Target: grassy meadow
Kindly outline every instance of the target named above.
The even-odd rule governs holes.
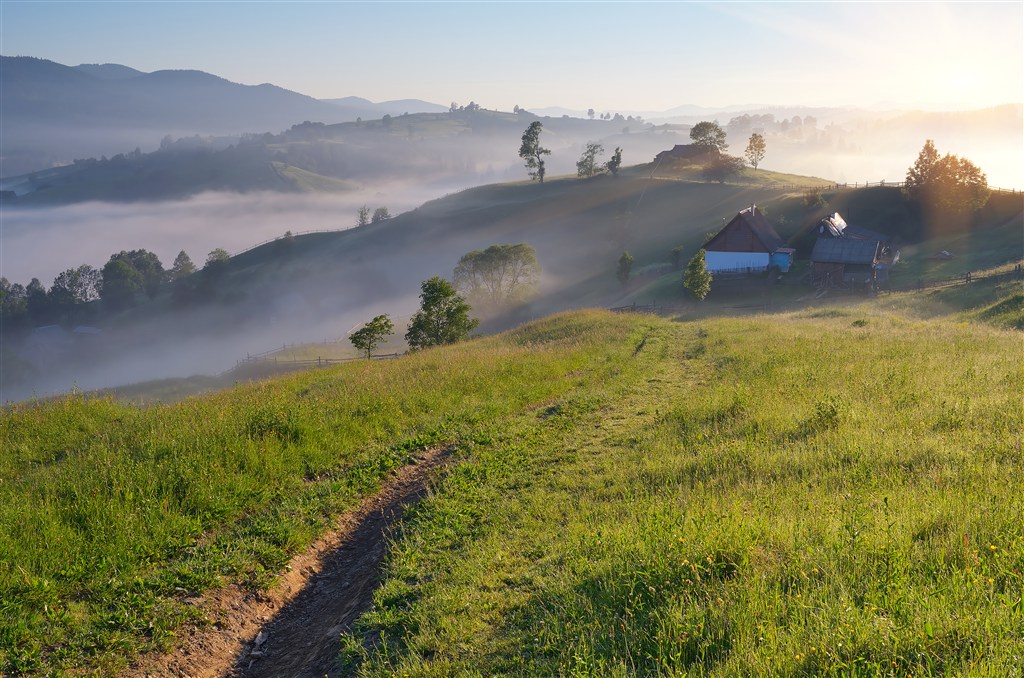
[[[142,651],[171,648],[184,625],[207,623],[188,598],[232,580],[255,588],[273,586],[275,573],[344,510],[425,447],[451,446],[454,460],[397,533],[373,607],[342,642],[344,671],[362,676],[583,675],[1018,675],[1024,662],[1024,346],[1020,333],[954,317],[920,317],[875,302],[739,318],[661,318],[588,311],[550,317],[497,336],[389,361],[355,362],[147,409],[79,397],[13,406],[0,418],[0,673],[117,672]]]

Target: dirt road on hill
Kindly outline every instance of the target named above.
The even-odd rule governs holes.
[[[418,461],[402,468],[375,494],[364,499],[355,509],[340,518],[335,529],[324,535],[305,552],[294,557],[272,591],[255,593],[232,586],[206,594],[194,601],[213,623],[208,628],[192,629],[171,654],[142,659],[131,674],[141,676],[227,676],[238,677],[281,676],[335,676],[341,635],[368,606],[379,581],[381,563],[386,553],[388,533],[401,517],[403,508],[421,498],[432,471],[448,458],[448,449],[427,450]]]

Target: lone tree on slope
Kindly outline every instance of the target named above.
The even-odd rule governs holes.
[[[405,337],[412,350],[453,343],[468,338],[471,331],[477,327],[479,320],[469,318],[470,306],[456,291],[452,284],[442,278],[435,276],[421,284],[421,307],[412,318]]]
[[[593,142],[588,142],[584,151],[576,164],[579,178],[586,178],[591,177],[600,172],[601,168],[597,161],[597,157],[604,152],[603,145]]]
[[[349,340],[357,350],[365,351],[367,359],[371,357],[373,352],[384,338],[394,333],[393,323],[386,313],[375,317],[350,335]]]
[[[617,146],[610,160],[604,165],[612,175],[616,177],[622,162],[622,148]]]
[[[745,156],[755,171],[760,163],[764,159],[766,152],[766,144],[764,138],[760,133],[753,132],[750,137],[745,152]]]
[[[539,183],[543,183],[545,172],[545,166],[543,156],[552,153],[549,149],[543,148],[540,144],[539,139],[543,127],[541,122],[533,121],[522,135],[522,142],[519,152],[520,157],[524,159],[531,178],[539,180]]]
[[[726,141],[726,133],[717,122],[703,121],[697,123],[691,130],[689,135],[694,145],[710,150],[715,150],[723,154],[728,148]]]
[[[691,292],[698,301],[702,301],[710,291],[712,280],[712,274],[707,270],[704,249],[700,249],[690,260],[683,275],[683,284],[685,288]]]

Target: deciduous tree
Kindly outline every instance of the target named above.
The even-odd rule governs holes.
[[[766,145],[764,137],[759,133],[753,132],[750,137],[745,152],[745,156],[755,171],[760,163],[764,158],[766,154]]]
[[[143,277],[135,267],[125,258],[118,258],[115,254],[104,266],[102,270],[102,283],[100,291],[100,296],[104,304],[113,310],[119,310],[131,305],[134,301],[136,294],[143,290]]]
[[[729,146],[726,143],[726,133],[717,122],[703,121],[697,123],[691,130],[689,136],[695,145],[710,150],[715,150],[723,154]]]
[[[359,227],[367,226],[370,222],[370,210],[366,205],[360,207],[357,213],[357,222],[356,226]]]
[[[737,157],[721,154],[707,162],[702,170],[702,174],[705,179],[722,183],[739,174],[743,171],[744,165],[743,160]]]
[[[391,215],[386,207],[378,207],[373,213],[371,219],[371,223],[375,224],[391,218]]]
[[[522,301],[535,291],[540,270],[534,249],[526,243],[492,245],[483,250],[474,250],[462,256],[454,270],[453,280],[457,289],[473,303],[492,308],[505,304]]]
[[[545,166],[543,156],[551,153],[551,151],[541,146],[539,141],[543,126],[541,122],[535,120],[528,127],[522,136],[519,154],[525,161],[525,165],[531,178],[539,180],[539,183],[543,183],[545,172]]]
[[[436,276],[421,283],[420,308],[412,318],[405,337],[412,350],[453,343],[467,338],[480,322],[469,317],[470,306],[457,292],[454,286],[446,280]]]
[[[196,269],[194,264],[188,254],[183,250],[179,252],[174,261],[170,272],[172,281],[177,281],[192,275]]]
[[[622,148],[617,146],[610,160],[605,165],[609,172],[614,176],[616,176],[621,166],[622,160]]]
[[[394,333],[393,323],[387,313],[375,317],[350,335],[349,340],[357,350],[365,351],[367,359],[371,357],[373,352],[384,338]]]
[[[627,251],[624,250],[618,261],[616,276],[621,285],[625,286],[629,280],[631,275],[631,271],[634,260],[633,256]]]
[[[689,261],[683,275],[683,285],[698,301],[702,301],[710,291],[712,280],[712,274],[707,270],[704,249],[700,249]]]
[[[970,161],[950,154],[940,157],[933,140],[927,140],[914,165],[909,168],[906,176],[905,191],[908,197],[919,205],[925,220],[931,226],[945,229],[961,227],[968,222],[972,214],[984,207],[990,195],[986,175]]]
[[[597,158],[604,150],[601,144],[593,142],[588,142],[584,151],[576,164],[578,173],[578,177],[583,178],[591,177],[600,171]]]

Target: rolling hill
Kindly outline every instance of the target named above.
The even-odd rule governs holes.
[[[115,314],[103,313],[96,303],[92,322],[102,325],[105,339],[83,358],[54,361],[31,382],[38,393],[65,388],[71,383],[88,388],[227,369],[240,357],[282,344],[342,337],[348,329],[381,313],[407,317],[415,309],[418,284],[434,275],[449,276],[462,254],[494,244],[525,242],[534,248],[543,271],[538,296],[529,303],[485,320],[484,331],[492,331],[563,309],[613,305],[638,299],[643,287],[621,288],[615,277],[616,262],[625,249],[634,255],[637,269],[664,270],[677,246],[689,256],[723,221],[753,203],[767,213],[785,239],[799,246],[802,237],[827,211],[838,210],[863,227],[900,235],[903,243],[932,242],[896,188],[825,191],[820,202],[808,203],[806,193],[824,181],[757,172],[757,179],[733,184],[696,182],[693,168],[657,168],[648,165],[625,168],[618,177],[554,178],[541,185],[525,182],[482,186],[446,196],[379,223],[344,231],[315,233],[265,244],[233,257],[223,276],[211,284],[201,273],[194,277],[195,294],[182,298],[168,284],[152,299]],[[956,236],[959,258],[930,272],[920,262],[933,252],[922,243],[904,263],[932,276],[994,266],[1021,256],[1024,225],[1019,197],[1009,194],[995,194],[979,228]],[[671,273],[657,299],[680,300],[681,288]],[[804,291],[797,272],[790,277],[794,296]],[[9,381],[6,388],[13,392],[19,388]]]

